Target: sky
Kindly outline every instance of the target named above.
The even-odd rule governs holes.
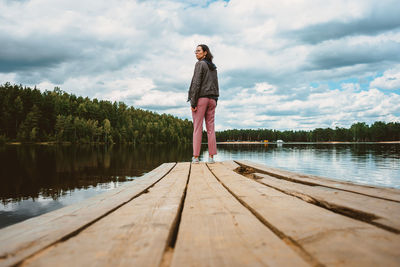
[[[57,86],[68,93],[101,100],[122,101],[128,105],[160,113],[168,113],[183,119],[191,119],[190,105],[187,101],[187,94],[196,61],[194,50],[198,44],[207,44],[211,49],[218,72],[220,92],[215,118],[216,130],[260,128],[283,130],[309,130],[321,127],[347,127],[356,122],[371,124],[376,121],[400,122],[400,0],[314,0],[304,1],[298,0],[164,1],[90,0],[0,0],[0,83],[10,82],[27,86],[37,86],[41,91],[52,90]]]

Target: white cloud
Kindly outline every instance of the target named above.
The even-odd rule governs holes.
[[[400,66],[397,67],[384,72],[383,76],[375,78],[370,84],[370,87],[375,88],[377,88],[389,90],[399,90],[400,88]]]
[[[354,91],[358,91],[360,90],[360,86],[359,84],[351,83],[343,83],[341,84],[341,88],[342,88],[346,91],[350,91],[350,92]]]
[[[336,127],[334,126],[346,127],[355,122],[364,121],[368,123],[372,123],[379,120],[386,121],[400,120],[400,95],[396,94],[392,94],[388,95],[376,89],[370,89],[366,91],[361,91],[358,84],[344,83],[342,87],[335,90],[321,90],[323,92],[309,93],[306,99],[298,100],[292,100],[285,96],[253,94],[261,85],[257,85],[253,88],[244,89],[230,100],[221,100],[220,106],[217,110],[216,122],[219,126],[224,125],[230,128],[240,128],[244,125],[250,128],[299,129],[303,129],[307,130],[319,127]]]
[[[270,94],[276,92],[277,87],[266,82],[263,83],[258,83],[255,85],[255,89],[257,93],[268,93]]]
[[[369,0],[350,1],[344,0],[314,1],[233,0],[228,2],[220,1],[134,1],[122,0],[108,1],[46,0],[12,1],[0,0],[1,15],[0,20],[0,81],[35,86],[50,90],[55,86],[74,94],[113,101],[123,101],[127,104],[190,119],[191,115],[186,96],[196,60],[193,51],[198,43],[207,43],[212,50],[218,69],[221,94],[217,110],[217,129],[231,128],[264,127],[281,129],[321,127],[334,124],[348,126],[354,121],[399,120],[399,111],[388,106],[399,96],[399,87],[400,23],[397,17],[400,7],[394,0],[377,1]],[[366,86],[353,80],[369,80],[376,79]],[[393,91],[390,95],[380,89]],[[319,86],[309,86],[312,82]]]
[[[106,88],[120,88],[107,93],[98,95],[99,98],[103,98],[107,100],[114,101],[118,101],[125,100],[131,97],[142,97],[148,95],[154,87],[152,80],[145,78],[138,78],[134,79],[124,79],[114,80],[107,83]]]
[[[169,92],[164,92],[157,90],[152,90],[147,94],[143,94],[140,99],[136,100],[133,105],[144,107],[150,107],[154,109],[163,109],[166,107],[178,107],[182,105],[182,102],[185,102],[187,99],[187,94],[183,93]]]

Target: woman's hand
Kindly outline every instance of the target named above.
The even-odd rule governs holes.
[[[197,111],[197,107],[193,108],[192,106],[191,109],[194,113],[195,112]]]

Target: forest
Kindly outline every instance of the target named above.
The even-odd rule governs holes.
[[[216,137],[219,142],[226,141],[258,141],[267,140],[271,141],[282,140],[286,142],[325,142],[334,141],[357,142],[395,141],[400,141],[400,122],[391,122],[387,123],[380,121],[378,121],[369,126],[364,122],[353,123],[350,128],[346,128],[336,127],[335,129],[329,128],[318,128],[308,131],[292,131],[294,130],[281,131],[266,129],[239,129],[221,131],[216,133]]]
[[[192,122],[188,120],[183,120],[171,115],[157,113],[128,106],[122,102],[114,102],[85,98],[66,93],[57,87],[52,91],[46,91],[42,93],[39,89],[6,83],[0,86],[0,99],[1,111],[0,132],[0,142],[18,141],[23,142],[46,142],[50,141],[57,142],[86,143],[170,143],[174,144],[183,143],[192,143]]]
[[[86,143],[139,143],[158,144],[165,143],[176,144],[192,142],[193,125],[191,121],[178,118],[168,114],[161,114],[128,106],[122,102],[115,102],[79,97],[61,90],[58,86],[52,91],[47,91],[42,92],[38,89],[5,83],[0,88],[1,119],[0,124],[0,143],[11,142],[55,142]],[[308,131],[297,131],[289,130],[283,131],[268,129],[232,129],[216,132],[217,142],[232,141],[258,141],[267,140],[274,141],[279,140],[297,142],[343,141],[358,142],[383,141],[400,141],[400,123],[376,121],[371,126],[363,122],[354,123],[350,128],[318,128]],[[203,141],[207,143],[207,134],[203,132]]]

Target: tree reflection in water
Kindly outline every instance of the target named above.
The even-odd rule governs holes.
[[[158,145],[115,146],[70,146],[34,145],[12,146],[8,145],[0,147],[0,198],[3,204],[31,198],[36,199],[40,196],[46,198],[50,197],[55,200],[61,196],[66,194],[71,190],[92,187],[102,183],[115,182],[123,182],[135,177],[140,176],[165,162],[184,161],[189,161],[191,157],[191,145],[176,146]]]

